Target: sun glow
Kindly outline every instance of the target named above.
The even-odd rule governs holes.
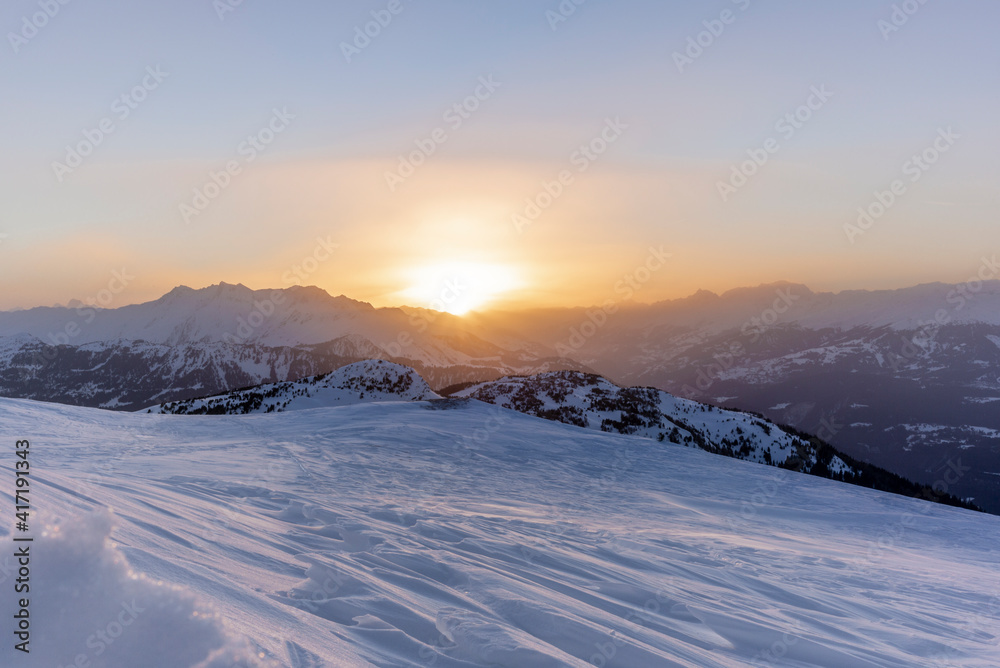
[[[402,293],[410,304],[461,316],[471,311],[480,309],[505,294],[519,287],[521,283],[515,270],[508,266],[465,262],[454,262],[416,268],[407,274],[412,286]]]

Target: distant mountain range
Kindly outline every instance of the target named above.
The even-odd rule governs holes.
[[[930,284],[899,290],[818,293],[802,285],[785,283],[733,290],[721,295],[702,291],[690,297],[648,305],[624,305],[614,309],[555,309],[488,314],[477,321],[486,328],[497,322],[531,340],[551,344],[580,365],[622,384],[650,386],[701,401],[760,412],[771,419],[821,437],[849,455],[974,500],[1000,514],[1000,281],[972,281],[959,285]]]
[[[820,293],[801,285],[785,283],[734,290],[721,295],[702,291],[690,297],[647,305],[624,303],[586,309],[540,309],[455,316],[417,308],[379,308],[311,287],[255,291],[240,285],[221,284],[198,290],[181,287],[152,302],[108,310],[80,306],[0,312],[0,395],[126,410],[227,392],[233,388],[290,381],[325,373],[357,361],[378,357],[414,368],[436,391],[453,385],[565,370],[599,373],[617,383],[652,387],[704,402],[750,410],[820,438],[860,461],[867,461],[1000,512],[1000,281],[971,282],[958,285],[930,284],[899,290]]]
[[[330,371],[344,365],[365,359],[382,358],[404,362],[437,387],[466,381],[490,379],[511,373],[530,373],[575,367],[576,362],[560,360],[550,348],[517,338],[501,328],[482,329],[450,314],[411,308],[376,309],[366,303],[330,295],[316,287],[253,291],[242,285],[221,284],[198,290],[181,287],[152,302],[113,309],[47,307],[0,313],[0,395],[131,411],[160,402],[186,399],[262,383],[293,380]]]

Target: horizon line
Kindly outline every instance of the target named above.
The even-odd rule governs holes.
[[[497,306],[488,308],[476,309],[460,315],[437,310],[429,306],[422,306],[403,303],[376,305],[369,301],[352,297],[342,293],[335,295],[324,287],[313,284],[306,285],[298,283],[282,287],[253,288],[241,282],[231,283],[224,280],[197,288],[193,288],[185,284],[179,284],[154,299],[124,303],[109,308],[86,303],[76,297],[63,304],[41,305],[0,309],[0,313],[16,313],[40,309],[70,309],[91,308],[96,310],[111,311],[131,306],[150,304],[159,300],[180,289],[201,292],[226,286],[245,289],[253,293],[271,293],[299,288],[319,290],[331,299],[346,299],[356,303],[366,305],[375,310],[404,309],[432,311],[461,318],[479,314],[566,310],[599,308],[611,301],[620,306],[628,306],[640,308],[688,300],[701,295],[723,298],[736,292],[793,286],[804,288],[812,294],[837,296],[852,293],[864,293],[873,294],[905,291],[934,286],[957,288],[977,281],[983,284],[1000,284],[1000,278],[980,279],[971,278],[965,282],[953,283],[938,280],[914,284],[906,284],[896,288],[825,290],[815,290],[804,283],[786,280],[781,280],[753,285],[742,285],[720,292],[700,288],[684,296],[652,301],[642,301],[634,299],[606,300],[600,303],[540,306],[513,306],[518,300],[497,300]]]

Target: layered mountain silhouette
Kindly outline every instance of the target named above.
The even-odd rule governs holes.
[[[310,286],[261,291],[224,283],[202,289],[179,287],[155,301],[120,308],[50,307],[0,313],[0,395],[124,410],[224,393],[236,388],[291,381],[326,373],[357,361],[378,358],[412,367],[435,391],[458,384],[566,370],[597,373],[619,384],[653,387],[710,404],[750,410],[820,438],[857,460],[870,462],[1000,512],[1000,287],[1000,281],[971,281],[959,285],[931,284],[899,290],[822,293],[790,282],[735,290],[718,295],[703,290],[687,298],[647,305],[622,303],[613,308],[545,309],[475,314],[462,318],[421,308],[379,308]]]

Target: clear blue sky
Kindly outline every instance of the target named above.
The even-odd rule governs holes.
[[[960,282],[976,272],[982,256],[998,253],[999,46],[995,34],[1000,8],[994,0],[930,0],[886,39],[878,22],[892,20],[893,1],[851,0],[833,3],[748,0],[689,3],[589,0],[553,29],[548,11],[558,11],[560,2],[513,0],[479,2],[400,0],[401,12],[348,64],[341,46],[390,1],[341,2],[245,0],[221,18],[212,0],[148,3],[72,0],[27,40],[12,39],[41,8],[38,1],[8,0],[1,9],[0,198],[0,308],[46,304],[97,294],[117,268],[127,267],[136,277],[116,299],[118,304],[152,298],[181,283],[197,287],[222,280],[280,288],[288,271],[313,254],[321,237],[339,246],[300,281],[384,305],[419,300],[456,265],[490,267],[478,278],[492,297],[527,303],[584,304],[603,302],[619,277],[645,262],[650,245],[670,249],[673,260],[635,296],[642,301],[785,279],[824,289],[895,287],[938,280]],[[384,174],[440,126],[448,140],[394,191]],[[571,163],[572,152],[617,117],[628,129],[583,173]],[[552,206],[519,233],[511,219],[567,168],[574,179]],[[61,183],[52,164],[108,117],[115,128]],[[242,170],[205,210],[185,221],[180,207],[233,159]],[[718,183],[770,138],[779,146],[763,167],[723,202]],[[903,173],[908,157],[933,146],[940,128],[961,135],[916,183]],[[899,178],[906,191],[870,228],[852,236],[844,228]],[[444,122],[444,113],[490,76],[501,85],[456,129]],[[270,123],[275,107],[295,116],[252,164],[238,146]],[[806,102],[814,85],[834,93],[791,137],[783,137],[774,124]],[[673,57],[726,10],[732,22],[680,73]],[[149,66],[169,74],[124,120],[111,103],[141,83]]]

